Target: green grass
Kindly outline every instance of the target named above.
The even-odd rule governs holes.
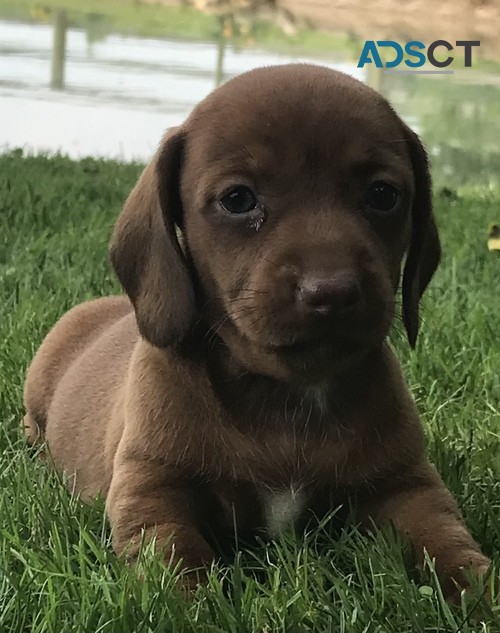
[[[460,609],[444,604],[431,569],[411,581],[404,570],[399,545],[389,531],[374,538],[363,537],[350,527],[335,541],[326,527],[304,538],[292,537],[239,555],[234,565],[213,570],[208,587],[201,588],[188,604],[174,587],[172,573],[147,551],[142,557],[143,579],[112,554],[102,503],[90,508],[69,495],[57,476],[26,447],[20,430],[23,379],[27,366],[48,329],[64,311],[79,301],[118,290],[107,261],[106,246],[114,220],[141,167],[88,159],[77,163],[65,158],[23,157],[19,151],[0,156],[0,564],[0,632],[136,632],[254,632],[417,633],[441,631],[499,633],[499,609],[464,601]],[[443,264],[424,303],[422,335],[416,352],[412,353],[398,333],[393,338],[424,419],[431,455],[460,504],[470,528],[483,547],[499,564],[500,522],[500,328],[500,257],[486,250],[487,223],[500,219],[500,192],[462,190],[454,201],[438,196],[436,202],[445,251]]]
[[[52,12],[57,9],[66,9],[70,25],[87,30],[91,36],[103,37],[108,33],[152,37],[164,37],[197,40],[217,40],[220,36],[220,22],[215,15],[202,12],[173,0],[170,5],[144,4],[131,0],[0,0],[0,18],[5,19],[29,21],[52,21]],[[272,22],[256,19],[254,25],[252,43],[246,46],[258,45],[277,51],[290,52],[315,55],[320,54],[328,56],[332,52],[350,54],[357,58],[362,45],[352,36],[346,33],[331,33],[310,28],[302,24],[293,35],[288,35]],[[241,44],[238,38],[234,43]]]
[[[179,35],[186,38],[199,39],[207,38],[218,29],[216,18],[189,7],[175,6],[141,5],[131,0],[83,0],[41,0],[0,0],[0,15],[5,18],[23,20],[44,19],[51,20],[51,13],[57,9],[66,9],[71,25],[87,28],[89,20],[99,19],[114,32],[155,37]]]

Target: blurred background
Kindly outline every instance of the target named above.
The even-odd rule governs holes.
[[[197,102],[220,83],[234,75],[257,66],[295,61],[316,61],[344,71],[375,87],[390,100],[400,115],[423,137],[433,160],[435,180],[442,186],[497,186],[500,176],[500,0],[373,0],[353,2],[346,0],[29,0],[0,0],[0,151],[20,147],[29,152],[59,152],[73,157],[94,156],[144,161],[153,153],[165,129],[181,122]],[[482,46],[473,50],[473,68],[463,68],[463,48],[458,52],[453,75],[417,75],[391,74],[378,69],[356,68],[365,39],[420,40],[427,44],[435,40],[480,40]]]

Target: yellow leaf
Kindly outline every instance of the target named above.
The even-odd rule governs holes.
[[[491,224],[489,228],[488,250],[491,251],[496,250],[500,250],[500,226],[495,224]]]

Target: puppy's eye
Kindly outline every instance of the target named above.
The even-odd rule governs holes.
[[[377,181],[372,183],[368,189],[365,198],[365,202],[374,209],[382,211],[388,211],[394,208],[399,200],[400,196],[400,192],[393,186],[383,181]]]
[[[236,215],[248,213],[257,207],[257,201],[252,191],[247,186],[240,185],[233,188],[231,191],[221,198],[220,203],[223,208],[228,212]]]

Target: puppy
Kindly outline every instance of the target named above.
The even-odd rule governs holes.
[[[402,264],[402,316],[411,346],[415,345],[419,324],[418,303],[439,262],[440,245],[431,207],[431,187],[426,155],[419,140],[378,93],[346,75],[315,65],[291,65],[256,69],[231,80],[207,97],[180,127],[168,133],[130,195],[116,225],[110,247],[111,262],[128,296],[97,299],[74,308],[51,330],[28,371],[25,393],[25,427],[29,440],[45,439],[54,465],[70,475],[74,488],[85,500],[104,495],[116,551],[136,555],[143,535],[168,545],[167,558],[182,559],[186,568],[197,568],[214,560],[214,540],[223,541],[235,530],[243,538],[263,533],[272,537],[342,504],[352,504],[360,525],[393,524],[411,543],[420,562],[426,549],[442,576],[465,584],[468,572],[483,574],[489,563],[465,528],[457,506],[426,456],[422,427],[395,358],[386,341],[394,316]]]

